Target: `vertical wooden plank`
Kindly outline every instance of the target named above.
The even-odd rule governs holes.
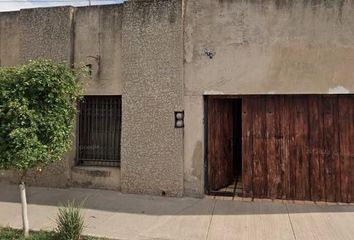
[[[220,139],[221,131],[221,121],[220,117],[221,113],[221,109],[218,107],[218,103],[217,99],[213,99],[213,107],[215,110],[214,122],[210,122],[212,124],[214,123],[215,131],[215,135],[210,139],[208,140],[213,141],[215,141],[214,150],[214,159],[212,159],[211,166],[213,175],[210,179],[210,184],[211,190],[216,190],[220,187],[219,185],[219,181],[220,179],[218,177],[220,173],[220,163],[219,159],[223,149],[219,149],[222,147],[222,142],[221,144],[222,139]]]
[[[274,140],[275,144],[274,151],[275,149],[274,155],[275,153],[275,177],[274,182],[276,194],[276,198],[281,199],[283,195],[282,183],[284,166],[283,165],[283,150],[282,146],[283,138],[282,127],[283,117],[283,113],[284,97],[282,96],[277,96],[272,98],[274,98],[274,110],[273,108],[274,114]]]
[[[253,162],[253,184],[254,196],[261,198],[267,196],[267,164],[266,160],[267,158],[266,153],[267,155],[266,148],[267,144],[266,139],[266,129],[265,108],[265,104],[264,97],[259,96],[254,98],[255,104],[254,116],[253,133],[253,151],[254,155]]]
[[[341,190],[341,201],[345,202],[349,202],[353,201],[354,192],[353,191],[353,173],[352,169],[354,166],[353,162],[354,160],[354,139],[354,133],[353,124],[354,118],[353,101],[351,97],[347,96],[338,96],[339,116],[338,120],[339,124],[339,128],[340,154]]]
[[[338,107],[339,109],[338,102],[338,96],[334,96],[333,99],[333,107],[332,111],[333,117],[333,128],[335,141],[332,148],[333,149],[332,154],[332,158],[334,162],[334,168],[335,177],[334,181],[335,191],[335,197],[334,201],[339,202],[340,202],[341,198],[341,192],[340,185],[341,179],[340,158],[340,142],[339,138],[340,134],[339,123],[339,114]],[[352,122],[353,124],[354,122],[354,118]],[[352,104],[354,103],[353,101]]]
[[[234,176],[238,178],[237,181],[239,180],[242,185],[242,179],[240,179],[242,176],[242,99],[238,98],[239,99],[235,99],[233,107],[234,115],[234,122],[233,137],[234,143],[233,141],[234,165]]]
[[[269,96],[265,97],[266,113],[266,140],[265,138],[266,144],[266,154],[267,158],[265,159],[267,164],[267,180],[268,186],[267,193],[267,197],[273,199],[277,198],[278,194],[277,183],[278,185],[278,174],[277,167],[279,163],[277,154],[276,149],[276,142],[275,137],[276,133],[275,126],[276,122],[275,121],[275,105],[278,100],[277,97]]]
[[[223,143],[224,150],[222,153],[222,159],[220,159],[221,170],[220,174],[220,178],[222,182],[222,185],[226,186],[232,183],[234,179],[233,148],[233,130],[234,122],[233,111],[233,107],[232,100],[228,99],[224,99],[220,101],[222,112],[221,116],[222,116],[221,122],[222,132],[222,136],[220,136],[224,138],[224,145]]]
[[[213,157],[214,158],[210,159],[209,166],[211,169],[211,174],[209,180],[209,186],[210,190],[212,190],[216,189],[217,173],[218,175],[219,162],[217,161],[218,155],[218,151],[220,151],[218,148],[220,139],[216,136],[220,136],[220,120],[217,116],[220,114],[219,110],[216,106],[216,99],[211,99],[210,105],[209,106],[214,109],[214,114],[209,120],[209,124],[211,124],[211,127],[214,128],[212,132],[215,135],[210,135],[209,142],[214,142],[213,151]]]
[[[319,138],[316,140],[317,144],[316,151],[318,152],[319,160],[319,184],[318,182],[320,196],[320,200],[325,201],[326,199],[326,191],[325,170],[325,159],[323,143],[323,138],[325,130],[324,127],[323,113],[325,110],[322,101],[322,96],[321,96],[317,98],[319,111],[320,113],[320,120],[318,124],[318,126],[320,133]]]
[[[320,103],[318,96],[308,96],[309,120],[308,122],[310,131],[309,132],[309,141],[307,151],[309,154],[309,159],[311,163],[310,165],[309,172],[310,192],[311,200],[316,201],[321,200],[322,196],[320,192],[322,188],[320,178],[320,149],[322,149],[321,138],[322,140],[322,123]]]
[[[215,128],[211,127],[214,125],[212,123],[214,122],[213,118],[215,115],[214,109],[213,107],[213,103],[211,98],[208,98],[208,110],[207,108],[208,114],[208,124],[207,128],[208,140],[208,147],[207,151],[208,165],[207,169],[208,181],[208,191],[212,190],[211,189],[211,180],[213,175],[212,170],[213,170],[212,166],[214,157],[214,147],[215,141],[211,141],[211,140],[215,134],[214,132]]]
[[[335,152],[337,152],[338,138],[336,132],[335,123],[334,116],[335,118],[334,109],[334,104],[335,102],[333,97],[326,96],[322,98],[323,110],[323,127],[325,130],[323,133],[323,146],[322,153],[324,156],[325,185],[326,186],[325,199],[326,201],[330,201],[332,202],[336,200],[336,165]]]
[[[260,101],[261,121],[261,134],[262,138],[261,147],[261,156],[263,156],[263,160],[261,161],[263,180],[263,196],[261,197],[269,197],[267,196],[268,188],[268,176],[267,153],[268,143],[267,145],[268,140],[267,133],[266,111],[266,96],[261,96]]]
[[[308,111],[306,98],[303,96],[296,96],[294,104],[296,113],[295,114],[295,134],[296,156],[295,154],[296,162],[296,199],[304,200],[309,198],[309,193],[308,170],[309,166],[308,155],[306,149],[307,144],[308,146]]]
[[[345,96],[349,99],[346,101],[348,101],[350,113],[348,120],[348,125],[349,125],[348,129],[349,137],[348,141],[349,151],[349,156],[348,156],[350,164],[349,169],[350,167],[350,176],[349,180],[350,182],[350,186],[348,196],[348,201],[353,202],[354,202],[354,95],[349,95],[351,96]]]
[[[243,194],[245,197],[249,197],[253,196],[253,184],[252,186],[253,178],[253,145],[252,141],[253,137],[253,120],[252,113],[253,115],[252,100],[248,97],[243,97],[242,100],[242,174]]]
[[[340,153],[341,176],[341,201],[344,202],[348,202],[349,175],[349,162],[346,156],[350,151],[349,150],[348,141],[349,135],[347,131],[348,126],[347,125],[348,121],[349,113],[348,105],[344,96],[339,96],[338,99],[338,112],[339,118],[338,122],[339,126],[339,131]]]
[[[303,143],[303,118],[302,120],[303,115],[302,111],[300,97],[295,95],[294,100],[294,107],[295,111],[294,120],[294,125],[295,133],[294,140],[295,150],[294,155],[296,180],[295,181],[295,199],[304,199],[304,191],[303,187],[304,187],[302,176],[302,170],[303,158],[301,150],[301,146]]]
[[[253,152],[253,196],[256,197],[261,197],[263,194],[263,188],[262,169],[261,162],[263,157],[264,157],[261,153],[262,142],[261,129],[261,120],[262,120],[260,112],[260,99],[258,96],[252,98],[254,108],[253,117],[253,134],[252,138],[253,138],[252,144],[253,142],[253,148],[252,146]]]
[[[287,198],[290,199],[296,199],[296,194],[297,186],[296,182],[297,164],[297,149],[295,139],[296,129],[295,131],[296,123],[296,109],[294,104],[295,102],[295,96],[288,96],[288,105],[287,105],[289,113],[289,139],[288,143],[289,153],[289,183],[290,187],[288,190]]]
[[[282,185],[281,183],[282,189],[282,199],[291,199],[291,192],[292,187],[291,182],[291,178],[290,178],[292,170],[290,166],[291,159],[290,152],[290,124],[292,123],[291,119],[290,110],[290,102],[291,98],[288,96],[282,96],[281,105],[278,114],[282,116],[280,130],[281,137],[280,140],[281,150],[280,148],[281,154],[281,173]]]
[[[208,156],[209,160],[208,169],[209,174],[208,181],[210,190],[217,190],[230,184],[233,182],[233,150],[232,146],[233,132],[233,106],[231,101],[227,99],[216,99],[210,98],[208,106],[209,110],[208,119],[209,130],[208,139],[209,147]]]

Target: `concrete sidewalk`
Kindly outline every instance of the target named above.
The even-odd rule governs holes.
[[[86,228],[85,234],[118,239],[189,239],[193,240],[206,239],[248,239],[252,240],[265,239],[269,240],[286,239],[302,239],[307,240],[316,239],[325,240],[354,239],[354,206],[342,205],[291,204],[287,203],[264,201],[249,202],[248,201],[215,199],[169,198],[132,195],[110,191],[83,189],[53,189],[32,187],[28,189],[29,215],[31,229],[36,230],[42,229],[49,230],[55,227],[54,219],[57,211],[57,205],[73,199],[80,201],[86,198],[85,209]],[[0,183],[0,225],[21,228],[21,215],[17,186],[11,186]]]

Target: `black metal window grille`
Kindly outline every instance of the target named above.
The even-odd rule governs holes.
[[[110,166],[115,167],[120,165],[121,126],[121,96],[85,96],[83,101],[79,103],[78,130],[77,161],[79,165],[90,166]]]

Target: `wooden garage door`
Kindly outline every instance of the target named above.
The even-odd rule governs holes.
[[[354,97],[348,95],[322,96],[296,95],[294,96],[251,96],[242,98],[242,134],[243,178],[244,194],[248,196],[259,197],[307,200],[315,200],[350,202],[354,202]]]

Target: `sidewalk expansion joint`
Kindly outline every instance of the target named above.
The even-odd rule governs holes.
[[[285,204],[287,211],[288,217],[292,231],[294,239],[296,240],[297,239],[295,233],[292,222],[290,215],[289,209],[287,204],[285,202]]]
[[[208,227],[206,236],[206,240],[208,239],[210,229],[214,214],[215,208],[217,201],[215,198],[213,207],[212,211],[211,216]]]

